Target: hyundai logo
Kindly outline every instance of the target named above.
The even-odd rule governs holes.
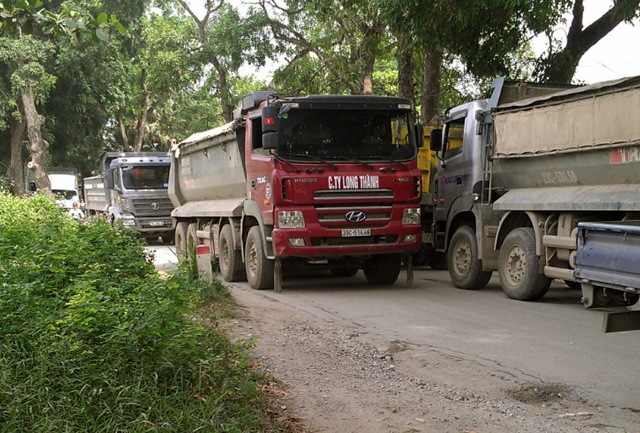
[[[359,223],[365,221],[367,217],[365,213],[361,211],[357,210],[353,210],[348,212],[345,214],[345,219],[350,222],[355,223]]]
[[[158,210],[160,207],[158,203],[156,202],[152,202],[151,204],[151,208],[154,210]]]

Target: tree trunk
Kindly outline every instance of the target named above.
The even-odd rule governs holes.
[[[423,59],[423,76],[422,85],[421,106],[420,123],[425,125],[435,123],[437,117],[440,113],[439,103],[441,88],[440,84],[443,58],[443,50],[437,47],[425,47],[425,51]]]
[[[26,123],[23,114],[19,121],[10,116],[9,128],[11,135],[11,159],[8,172],[11,183],[11,193],[17,196],[22,196],[25,192],[25,176],[22,158],[22,149],[26,127]]]
[[[583,0],[575,0],[574,5],[572,22],[567,35],[567,44],[563,50],[550,56],[542,65],[542,81],[556,83],[570,83],[574,76],[578,65],[583,55],[592,47],[622,22],[632,19],[640,7],[640,0],[619,0],[603,15],[587,27],[583,29],[583,19],[584,9]]]
[[[373,90],[373,73],[374,69],[375,57],[372,53],[367,52],[364,56],[363,87],[363,94],[372,94]]]
[[[150,93],[147,87],[146,80],[146,73],[147,72],[143,71],[141,79],[141,83],[143,91],[144,98],[140,115],[140,118],[137,125],[134,143],[134,152],[141,152],[143,141],[144,136],[146,131],[148,113],[150,105]]]
[[[415,96],[415,91],[413,77],[414,70],[411,52],[411,44],[410,35],[400,29],[397,34],[398,44],[398,96],[413,99]]]
[[[30,88],[22,92],[21,99],[25,116],[27,133],[29,140],[29,150],[31,155],[31,159],[26,166],[33,172],[37,189],[42,192],[47,196],[53,198],[50,183],[46,169],[47,164],[46,159],[46,155],[49,144],[43,139],[41,129],[44,122],[45,118],[37,112],[33,90]]]
[[[127,131],[127,127],[125,123],[124,108],[120,108],[118,111],[118,123],[120,135],[120,138],[122,142],[123,149],[128,149],[130,145],[128,136]]]

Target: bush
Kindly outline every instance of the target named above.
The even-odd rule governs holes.
[[[63,214],[55,204],[42,196],[20,199],[0,194],[0,375],[0,431],[93,432],[187,432],[192,431],[217,432],[280,431],[264,420],[264,403],[257,383],[263,379],[253,371],[243,343],[233,343],[219,330],[204,327],[188,319],[188,314],[203,297],[221,296],[211,292],[211,288],[193,280],[185,267],[165,280],[159,277],[149,256],[144,253],[144,242],[129,231],[116,231],[104,221],[98,220],[89,224],[80,223]]]

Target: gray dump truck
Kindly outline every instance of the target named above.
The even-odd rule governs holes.
[[[85,178],[83,182],[86,208],[88,215],[104,215],[113,223],[120,222],[125,226],[139,231],[146,238],[161,238],[166,243],[173,242],[173,225],[171,214],[173,207],[167,193],[170,164],[170,157],[164,152],[105,152],[101,158],[101,173],[96,176]]]
[[[438,152],[439,164],[433,187],[434,199],[431,226],[431,236],[435,251],[446,252],[450,276],[455,286],[466,290],[485,287],[494,271],[498,271],[503,292],[512,299],[531,301],[545,296],[552,280],[563,280],[570,286],[581,287],[584,306],[629,306],[639,301],[640,278],[629,278],[620,283],[617,277],[625,266],[619,269],[615,260],[604,262],[596,279],[584,268],[593,264],[584,248],[590,245],[588,233],[601,232],[612,224],[634,226],[640,218],[640,76],[563,90],[522,86],[520,94],[534,96],[519,100],[511,94],[510,102],[502,102],[503,80],[496,80],[492,97],[451,108],[444,114],[444,127],[431,135],[431,147]],[[615,232],[609,231],[607,246],[595,245],[602,257],[634,256],[636,267],[640,267],[640,249],[636,244],[623,246]],[[609,226],[588,225],[607,221]]]

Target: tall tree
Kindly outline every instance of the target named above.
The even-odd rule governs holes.
[[[571,11],[571,22],[567,33],[566,44],[562,48],[562,42],[553,38],[551,30],[546,32],[549,42],[549,49],[545,56],[538,62],[538,74],[541,82],[570,83],[575,75],[576,69],[581,59],[586,52],[619,25],[623,22],[631,22],[640,15],[640,0],[616,0],[611,7],[602,16],[586,27],[584,25],[584,0],[574,0]]]
[[[33,171],[37,187],[48,195],[52,195],[46,169],[48,143],[43,136],[42,129],[46,118],[38,112],[38,105],[45,101],[56,78],[46,70],[45,65],[56,51],[59,37],[74,37],[93,26],[96,39],[108,39],[107,28],[112,25],[124,31],[114,15],[110,18],[105,12],[94,19],[87,13],[79,13],[70,9],[63,4],[58,12],[42,9],[43,3],[37,0],[32,4],[26,0],[22,0],[11,4],[0,3],[0,60],[3,64],[2,70],[6,75],[3,80],[10,90],[3,94],[15,99],[12,104],[5,103],[1,106],[12,106],[16,109],[11,113],[3,113],[21,121],[9,123],[9,127],[22,128],[23,120],[28,139],[28,148],[31,158],[27,166]],[[22,184],[24,178],[21,167],[16,167],[18,158],[12,157],[12,164],[9,171],[14,177],[12,181],[14,185]],[[17,131],[12,129],[11,134],[17,140]]]
[[[310,74],[304,71],[308,78],[314,78],[313,87],[324,87],[324,92],[361,94],[373,92],[373,77],[376,59],[387,52],[390,45],[380,8],[375,2],[363,0],[288,0],[282,5],[275,0],[260,0],[260,4],[277,39],[289,45],[287,65],[279,72],[279,79],[284,81],[289,74],[295,75],[303,71],[302,66],[313,66],[317,69]]]

